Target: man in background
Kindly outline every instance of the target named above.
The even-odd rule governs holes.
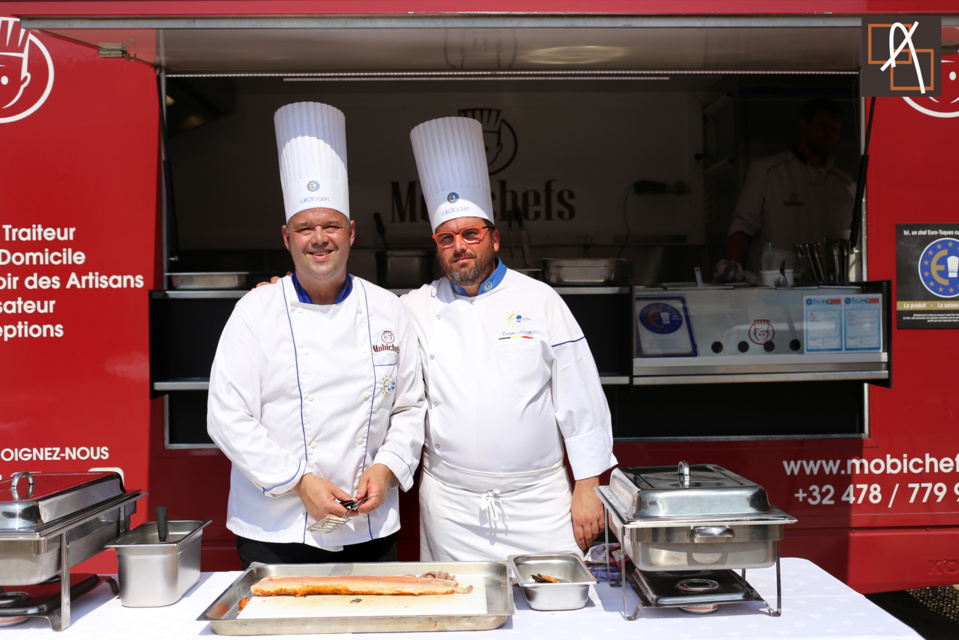
[[[750,166],[728,231],[726,260],[719,262],[714,270],[714,279],[729,282],[752,280],[747,274],[758,274],[761,269],[763,252],[770,249],[792,255],[796,244],[848,238],[852,221],[854,205],[854,184],[848,175],[835,165],[833,153],[839,138],[841,124],[839,106],[830,100],[818,99],[806,103],[802,108],[798,121],[798,141],[790,151],[758,160]]]

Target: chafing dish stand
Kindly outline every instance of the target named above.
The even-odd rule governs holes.
[[[115,595],[120,592],[113,577],[86,576],[71,580],[70,568],[102,551],[107,540],[127,531],[130,517],[136,510],[135,501],[147,495],[139,491],[123,493],[122,481],[117,473],[36,474],[38,479],[59,476],[52,491],[35,490],[35,480],[31,472],[14,473],[8,481],[12,502],[6,502],[0,529],[0,557],[5,558],[0,573],[0,584],[13,589],[19,599],[4,607],[0,615],[9,620],[21,617],[43,617],[49,621],[54,631],[61,631],[71,625],[70,607],[72,598],[92,590],[102,582],[108,582]],[[59,574],[59,604],[55,596],[39,604],[29,599],[31,587],[48,587],[54,582]],[[21,479],[27,482],[27,491],[22,496],[18,489]],[[19,601],[25,602],[28,606],[16,606]],[[53,552],[54,542],[60,547]],[[76,551],[71,555],[71,545]]]
[[[678,516],[659,513],[660,517],[632,518],[622,515],[629,511],[608,487],[600,486],[595,489],[604,506],[607,577],[612,587],[622,585],[623,615],[629,621],[637,620],[643,608],[678,608],[692,614],[707,614],[718,610],[719,605],[754,601],[762,603],[770,617],[780,617],[782,609],[781,564],[778,542],[782,525],[796,522],[795,518],[767,504],[763,488],[714,464],[696,467],[712,477],[704,482],[690,481],[690,464],[682,461],[677,466],[676,481],[656,482],[667,476],[662,467],[634,468],[626,470],[633,480],[640,478],[638,490],[657,495],[648,504],[656,505],[653,510],[669,510],[670,501],[678,499],[696,506],[703,498],[697,493],[692,500],[682,499],[682,491],[702,492],[711,503],[717,513],[698,515],[687,513]],[[734,540],[738,525],[760,530],[768,527],[771,532],[760,546],[751,541],[745,550],[747,562],[756,567],[776,566],[776,605],[775,609],[746,581],[746,567],[723,568],[724,560],[700,566],[695,563],[679,572],[665,562],[662,567],[650,566],[658,557],[645,557],[637,550],[641,543],[636,542],[642,530],[671,528],[675,531],[688,530],[689,542]],[[622,546],[620,578],[614,579],[610,564],[610,531],[612,527]],[[723,502],[731,506],[745,503],[758,507],[755,512],[723,512]],[[627,597],[628,582],[641,601],[630,615]],[[687,544],[666,544],[667,554],[678,549],[680,555],[691,547]],[[620,497],[625,476],[615,469],[613,481],[620,480]],[[634,513],[644,511],[638,500],[634,497]],[[652,482],[647,481],[641,473],[647,469]],[[724,490],[732,490],[731,494],[721,495]],[[658,493],[664,490],[674,495]]]

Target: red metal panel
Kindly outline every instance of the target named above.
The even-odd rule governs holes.
[[[41,35],[31,42],[27,57],[30,80],[15,104],[0,110],[0,191],[3,195],[0,219],[0,302],[5,304],[0,320],[0,475],[7,477],[15,471],[82,471],[95,467],[121,467],[127,489],[146,489],[149,427],[147,293],[154,280],[158,166],[158,110],[155,73],[149,66],[120,59],[98,59],[95,50]],[[18,300],[47,304],[48,314],[5,306]],[[52,79],[49,94],[31,113],[26,105],[43,95],[34,91]],[[44,229],[53,229],[54,238],[44,238]],[[27,115],[15,119],[17,109]]]

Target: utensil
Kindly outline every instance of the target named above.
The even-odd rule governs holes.
[[[347,522],[350,514],[357,510],[365,502],[373,498],[380,497],[381,493],[377,495],[367,496],[359,500],[337,501],[348,510],[342,516],[328,515],[320,520],[309,526],[308,530],[312,532],[329,533],[335,530]]]
[[[158,541],[165,544],[168,540],[169,530],[168,524],[167,508],[164,506],[158,506],[156,510],[157,525]]]

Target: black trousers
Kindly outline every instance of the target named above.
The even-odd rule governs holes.
[[[328,551],[300,543],[276,543],[259,541],[237,536],[237,548],[244,571],[253,561],[268,564],[311,564],[341,562],[351,563],[368,562],[391,562],[397,560],[397,533],[385,537],[353,545],[345,545],[342,551]]]

